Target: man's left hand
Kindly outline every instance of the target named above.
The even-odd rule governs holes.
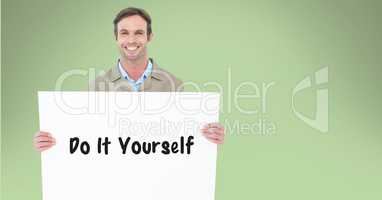
[[[210,141],[213,143],[218,144],[223,144],[224,140],[224,135],[225,129],[224,131],[224,126],[219,123],[209,123],[205,125],[204,125],[202,129],[201,130],[202,134]]]

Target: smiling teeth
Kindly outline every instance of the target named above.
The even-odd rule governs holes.
[[[138,48],[136,47],[127,47],[128,50],[136,50]]]

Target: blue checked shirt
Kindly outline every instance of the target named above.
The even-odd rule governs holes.
[[[124,76],[125,80],[127,80],[131,87],[132,87],[133,91],[138,91],[140,87],[147,78],[148,78],[152,71],[153,65],[149,59],[146,69],[140,78],[136,81],[129,77],[128,73],[124,70],[120,61],[119,59],[118,61],[118,67],[119,71],[123,78]]]

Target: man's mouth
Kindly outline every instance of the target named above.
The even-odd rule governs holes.
[[[125,46],[124,47],[125,55],[131,58],[135,58],[139,53],[140,49],[140,46],[138,45],[130,45],[132,46],[127,45]]]
[[[130,47],[125,47],[126,50],[130,51],[134,51],[140,47],[138,46],[128,46]]]

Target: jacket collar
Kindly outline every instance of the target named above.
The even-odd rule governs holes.
[[[161,73],[160,73],[158,68],[159,68],[158,64],[151,58],[149,58],[153,65],[153,69],[151,75],[150,74],[149,78],[154,78],[158,80],[162,80]],[[114,82],[122,78],[122,77],[118,69],[118,67],[112,67],[110,73],[110,78],[112,82]]]

